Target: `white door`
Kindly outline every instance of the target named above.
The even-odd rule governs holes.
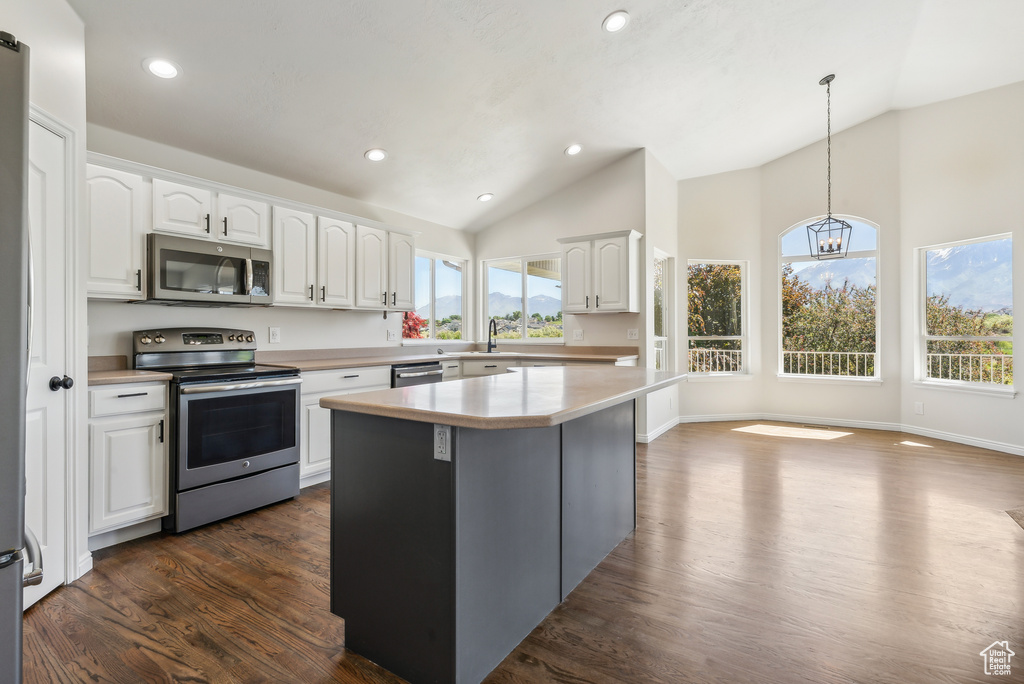
[[[593,287],[595,294],[593,312],[612,312],[627,311],[629,307],[629,258],[627,238],[617,237],[594,241],[593,278]]]
[[[415,245],[413,236],[396,233],[389,233],[388,240],[388,279],[390,295],[388,305],[391,309],[401,311],[415,311]]]
[[[273,238],[274,270],[273,287],[275,304],[295,306],[314,306],[314,286],[316,262],[316,229],[315,218],[312,214],[285,208],[273,207],[274,221]]]
[[[564,313],[588,313],[592,304],[591,279],[591,242],[586,242],[564,244],[562,251],[562,308]]]
[[[321,216],[318,220],[318,233],[317,242],[318,264],[317,272],[318,276],[317,302],[322,305],[336,307],[352,307],[355,303],[355,224]]]
[[[356,235],[356,260],[357,266],[356,279],[356,306],[361,308],[382,309],[388,305],[387,258],[387,234],[384,230],[358,225]]]
[[[67,191],[68,179],[65,155],[65,138],[32,121],[29,136],[29,218],[33,267],[33,319],[26,421],[26,522],[38,538],[42,550],[44,571],[43,584],[25,589],[24,602],[26,608],[65,581],[66,559],[66,428],[71,393],[84,391],[84,378],[70,390],[50,391],[50,377],[64,378],[68,365],[66,325],[72,311],[66,296],[65,274],[69,256],[66,252]]]
[[[212,237],[211,211],[212,203],[212,194],[210,190],[193,187],[160,179],[153,179],[153,230],[160,232],[166,232],[185,235],[193,237],[208,238]]]
[[[89,164],[87,168],[86,177],[89,242],[88,293],[90,297],[112,296],[118,299],[137,300],[144,299],[143,280],[144,241],[148,221],[150,188],[142,176]]]

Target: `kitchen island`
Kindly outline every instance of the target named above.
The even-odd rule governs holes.
[[[522,369],[505,375],[324,398],[320,405],[332,410],[331,611],[345,619],[346,647],[413,682],[480,682],[635,526],[635,398],[678,382],[682,375],[637,368],[581,366]]]

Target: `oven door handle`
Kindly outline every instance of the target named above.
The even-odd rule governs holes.
[[[439,375],[443,374],[443,369],[434,370],[415,372],[400,372],[396,374],[398,378],[411,378],[429,376]]]
[[[302,378],[288,378],[290,379],[278,380],[257,381],[245,383],[225,383],[190,385],[180,387],[180,394],[198,394],[239,390],[256,389],[274,387],[280,387],[292,385],[297,385],[302,383]]]

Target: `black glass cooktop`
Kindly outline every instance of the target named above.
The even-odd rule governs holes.
[[[246,380],[267,379],[277,377],[291,377],[299,375],[298,369],[255,364],[256,365],[234,365],[197,367],[171,370],[174,382],[183,383],[214,382],[241,382]]]

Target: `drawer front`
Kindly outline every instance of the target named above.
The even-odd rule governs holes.
[[[500,361],[496,360],[471,360],[462,362],[462,377],[501,374],[506,373],[509,367],[516,365],[517,361],[507,360]]]
[[[157,384],[133,384],[115,385],[99,389],[89,390],[90,402],[90,416],[95,417],[165,410],[167,403],[167,383]]]
[[[358,367],[325,371],[302,372],[302,394],[308,394],[327,392],[340,392],[384,388],[389,388],[391,381],[391,366],[380,366]]]
[[[459,379],[461,376],[461,362],[457,361],[442,361],[443,375],[443,380],[450,380]]]

